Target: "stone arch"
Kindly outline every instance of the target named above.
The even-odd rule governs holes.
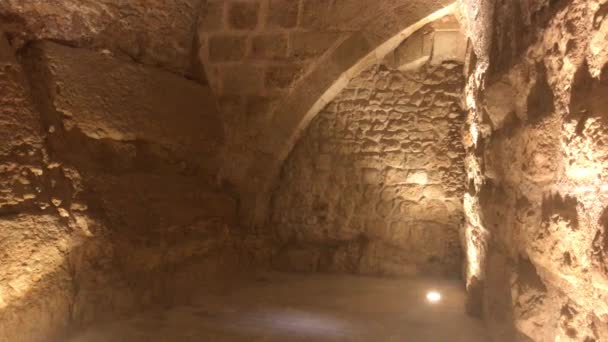
[[[290,90],[271,114],[257,138],[254,146],[250,147],[253,158],[243,164],[246,169],[244,179],[236,181],[241,197],[241,217],[246,224],[263,225],[267,216],[267,209],[274,182],[278,175],[282,165],[297,141],[300,135],[320,110],[336,96],[346,85],[350,79],[366,68],[382,59],[408,37],[426,24],[455,12],[456,4],[451,4],[447,1],[432,1],[421,3],[386,1],[391,6],[385,6],[385,10],[379,13],[360,30],[352,32],[335,43],[332,48],[321,56],[308,71]],[[233,162],[240,160],[237,156]]]

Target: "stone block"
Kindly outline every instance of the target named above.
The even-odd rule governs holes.
[[[209,56],[210,62],[226,62],[239,61],[245,56],[246,46],[246,36],[230,35],[216,35],[210,37],[208,41]]]
[[[309,58],[321,55],[325,52],[336,42],[339,37],[339,33],[329,32],[293,32],[290,37],[290,56],[296,58]]]
[[[278,33],[280,34],[266,34],[254,36],[252,39],[252,47],[250,57],[257,59],[276,59],[285,58],[287,53],[287,39],[284,34]]]
[[[223,139],[223,127],[211,89],[168,72],[118,60],[92,51],[68,47],[48,42],[33,45],[27,55],[30,64],[46,66],[47,70],[37,70],[34,76],[44,89],[51,111],[63,114],[63,123],[66,129],[79,131],[90,139],[107,139],[119,141],[138,141],[158,144],[172,153],[176,157],[186,159],[213,168],[215,156]]]
[[[432,64],[437,65],[445,61],[453,61],[464,62],[467,48],[467,39],[465,35],[458,30],[451,30],[447,31],[437,31],[434,33],[433,46],[431,61]]]
[[[307,29],[319,29],[327,26],[327,22],[328,16],[330,12],[330,2],[326,0],[304,0],[302,3],[302,7],[301,22],[300,27]]]
[[[446,197],[446,195],[444,189],[442,185],[427,185],[424,189],[423,193],[425,198],[436,199],[441,199]]]
[[[258,1],[254,0],[249,0],[245,1],[234,1],[229,3],[228,16],[228,20],[231,28],[242,30],[250,30],[256,28],[258,24],[259,10],[260,6]]]
[[[292,28],[296,26],[298,17],[299,5],[299,1],[289,0],[270,0],[269,4],[267,22],[267,27],[272,28]]]
[[[201,18],[201,25],[205,31],[216,31],[220,30],[224,28],[224,6],[226,2],[223,0],[211,0],[206,2],[205,6],[204,4],[203,14]]]

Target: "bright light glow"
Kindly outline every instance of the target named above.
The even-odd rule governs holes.
[[[441,299],[441,295],[439,292],[435,291],[429,291],[428,293],[427,291],[426,297],[427,301],[431,303],[436,303],[440,301]]]
[[[578,180],[587,179],[595,177],[599,172],[599,170],[584,167],[580,166],[575,166],[573,167],[569,167],[567,170],[567,174],[569,178],[573,178]]]

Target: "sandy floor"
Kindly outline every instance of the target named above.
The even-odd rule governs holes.
[[[430,279],[384,279],[336,275],[301,275],[269,273],[252,282],[238,287],[222,295],[210,295],[202,296],[189,305],[140,315],[130,319],[92,328],[73,338],[71,342],[124,341],[143,341],[147,342],[166,341],[281,341],[368,341],[465,342],[487,341],[480,321],[467,317],[464,313],[464,294],[460,282],[449,282]],[[426,299],[426,292],[433,288],[442,294],[442,301],[431,305]]]

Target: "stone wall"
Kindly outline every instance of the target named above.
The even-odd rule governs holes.
[[[0,32],[0,121],[0,134],[5,142],[0,152],[0,252],[0,341],[50,341],[63,336],[73,328],[130,314],[145,307],[172,304],[187,299],[190,293],[221,286],[245,269],[253,269],[258,253],[270,250],[261,241],[240,231],[236,222],[238,200],[215,180],[218,169],[217,155],[224,135],[215,100],[209,88],[169,72],[125,61],[110,54],[48,42],[32,43],[17,53]]]
[[[492,46],[480,51],[479,61],[487,61],[489,65],[479,64],[469,83],[469,112],[467,136],[467,169],[471,190],[465,200],[468,228],[467,245],[473,280],[469,282],[469,289],[496,341],[608,341],[608,278],[606,252],[606,210],[608,203],[606,184],[607,163],[605,142],[608,137],[606,129],[608,82],[608,25],[606,1],[575,1],[512,1],[495,9],[500,18],[498,24],[490,18],[486,25],[495,27]]]
[[[267,216],[271,185],[276,181],[281,165],[291,149],[300,130],[305,128],[309,121],[305,116],[314,107],[316,111],[323,106],[314,106],[335,83],[342,84],[344,74],[369,54],[376,56],[373,52],[376,48],[434,12],[450,4],[451,0],[429,0],[414,2],[407,0],[382,0],[374,2],[357,0],[334,1],[312,0],[209,0],[203,10],[198,31],[199,55],[214,93],[218,95],[220,106],[227,129],[226,151],[221,176],[234,185],[241,197],[241,217],[245,225],[262,225]]]
[[[4,36],[0,34],[0,133],[3,141],[0,151],[0,174],[2,178],[0,188],[0,340],[8,341],[16,339],[15,333],[21,331],[23,340],[42,340],[43,336],[55,337],[68,325],[69,298],[73,293],[66,264],[66,250],[71,244],[72,239],[68,233],[69,227],[61,221],[60,214],[55,206],[42,204],[49,203],[56,193],[50,183],[62,184],[62,179],[58,174],[52,175],[46,166],[47,156],[39,117],[32,103],[26,77],[11,48]],[[39,206],[44,206],[48,210],[42,211]],[[28,320],[37,324],[27,324]],[[29,215],[18,215],[25,212]]]
[[[330,271],[385,275],[458,274],[461,266],[459,231],[463,218],[462,199],[464,188],[463,148],[461,142],[461,132],[464,116],[460,106],[463,82],[461,65],[448,62],[435,66],[427,65],[416,71],[404,72],[376,64],[355,77],[337,97],[320,112],[303,135],[284,166],[278,189],[274,192],[271,223],[281,248],[273,260],[277,268],[302,271]]]
[[[241,198],[239,210],[243,222],[247,225],[261,224],[267,216],[270,186],[276,179],[280,166],[291,149],[298,133],[309,121],[305,116],[320,98],[351,68],[367,56],[381,56],[373,51],[387,41],[404,39],[408,28],[420,25],[420,21],[429,22],[428,16],[451,5],[452,0],[381,0],[373,2],[362,0],[327,1],[323,0],[178,0],[170,2],[159,0],[116,1],[68,0],[55,4],[33,0],[5,0],[0,5],[0,25],[15,48],[19,49],[36,40],[52,40],[70,46],[100,51],[119,59],[169,71],[202,84],[209,84],[218,100],[226,130],[225,150],[220,176],[232,186]]]

